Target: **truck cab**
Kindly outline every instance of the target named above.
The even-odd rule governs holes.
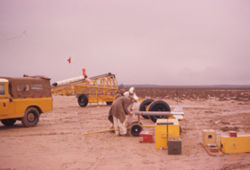
[[[37,125],[39,121],[40,114],[52,111],[52,100],[50,83],[50,79],[45,77],[39,76],[35,76],[31,77],[29,76],[25,76],[21,78],[0,77],[0,119],[2,123],[6,126],[13,126],[17,120],[20,120],[25,127],[29,127]]]

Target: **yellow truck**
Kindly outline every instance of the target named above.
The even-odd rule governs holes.
[[[21,78],[4,77],[0,77],[0,119],[2,123],[6,126],[13,126],[17,120],[21,120],[23,125],[26,127],[36,126],[39,121],[39,117],[41,113],[48,112],[52,111],[52,99],[51,92],[50,79],[45,77],[39,76],[35,76],[31,77],[29,76],[25,76]]]
[[[113,101],[115,98],[118,88],[118,82],[115,75],[111,73],[106,73],[108,74],[104,74],[88,78],[84,77],[86,76],[81,76],[64,80],[53,83],[51,91],[52,91],[52,95],[61,95],[66,96],[75,95],[77,98],[78,103],[80,107],[85,107],[90,103],[95,103],[104,102],[108,105],[111,105]]]

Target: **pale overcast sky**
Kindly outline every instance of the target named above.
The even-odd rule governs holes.
[[[89,77],[110,72],[115,73],[120,83],[129,84],[189,85],[220,84],[250,84],[250,0],[121,0],[18,0],[0,0],[0,76],[13,76],[18,77],[24,74],[35,75],[44,75],[50,77],[54,81],[80,76],[82,68],[86,68]],[[71,56],[72,64],[67,63],[67,58]]]

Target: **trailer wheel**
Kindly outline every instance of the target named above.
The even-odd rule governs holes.
[[[82,94],[78,96],[78,103],[80,107],[86,107],[88,103],[88,99],[87,95],[83,94]]]
[[[142,124],[138,122],[134,122],[130,124],[128,128],[128,134],[131,136],[139,136],[140,133],[143,129]]]
[[[6,127],[10,127],[14,125],[16,121],[16,119],[4,119],[6,120],[1,120],[1,121]]]
[[[169,106],[165,101],[159,100],[154,102],[150,105],[149,111],[170,111],[170,107]],[[153,122],[157,122],[155,121],[159,118],[167,118],[167,116],[150,116],[150,118]]]
[[[39,117],[40,115],[38,110],[34,107],[31,107],[27,109],[23,118],[22,119],[22,124],[26,127],[31,127],[37,125],[37,124],[39,121]]]
[[[147,99],[145,100],[141,103],[139,107],[139,111],[146,111],[146,107],[151,104],[154,100],[152,99]],[[145,119],[149,119],[149,116],[143,115],[142,115]]]

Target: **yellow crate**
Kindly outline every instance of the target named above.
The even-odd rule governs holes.
[[[227,153],[235,153],[250,152],[250,135],[241,135],[243,136],[234,137],[222,136],[219,138],[220,144],[220,148],[222,152]]]
[[[176,137],[176,138],[180,137],[180,128],[179,123],[177,119],[157,119],[157,121],[155,127],[155,145],[156,149],[166,149],[168,148],[167,143],[167,138],[172,137]]]

